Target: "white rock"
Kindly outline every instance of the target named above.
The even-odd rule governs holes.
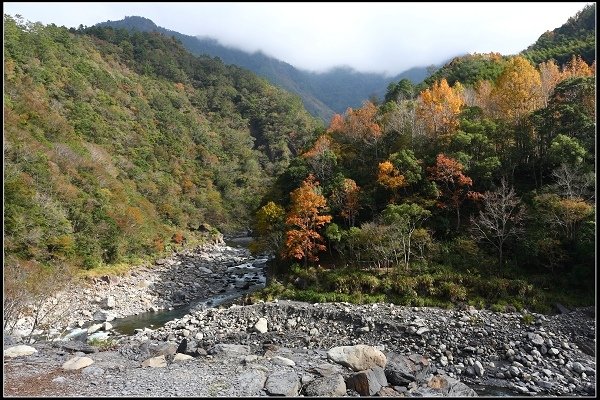
[[[150,358],[142,362],[141,365],[143,367],[150,367],[154,368],[159,367],[166,367],[167,363],[164,355],[161,355],[156,357]]]
[[[382,352],[371,346],[363,345],[356,345],[354,346],[341,346],[330,349],[327,354],[329,359],[337,363],[348,367],[356,371],[361,371],[366,370],[375,366],[385,367],[387,360],[386,356]]]
[[[68,370],[78,370],[82,368],[84,368],[94,363],[94,362],[91,358],[87,357],[80,357],[76,356],[65,362],[62,366],[63,369]]]
[[[101,324],[95,324],[88,327],[87,332],[89,334],[95,333],[101,329],[103,325]]]
[[[5,357],[9,357],[12,358],[22,356],[26,356],[31,355],[37,352],[38,351],[34,348],[30,346],[24,345],[19,345],[17,346],[10,347],[6,349],[5,349],[3,353]]]
[[[254,330],[259,333],[266,333],[268,330],[267,324],[267,320],[264,318],[259,318],[259,319],[254,326]]]
[[[104,331],[108,331],[112,329],[113,327],[113,325],[108,322],[105,322],[103,325],[103,329]]]
[[[195,358],[189,355],[180,353],[176,353],[176,354],[173,360],[175,362],[184,362],[192,359]]]
[[[272,358],[272,362],[277,365],[285,366],[289,366],[292,367],[296,365],[294,361],[290,359],[284,357],[278,356],[276,356]]]

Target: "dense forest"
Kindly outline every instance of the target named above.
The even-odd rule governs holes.
[[[272,278],[260,298],[285,297],[311,301],[391,302],[419,306],[463,303],[500,310],[528,308],[546,312],[554,301],[569,305],[593,304],[595,292],[595,60],[572,50],[591,27],[588,20],[596,11],[592,4],[556,31],[556,45],[532,46],[520,55],[474,54],[452,60],[419,86],[405,78],[389,84],[382,102],[372,100],[334,115],[326,127],[308,114],[299,98],[240,68],[224,64],[217,58],[191,55],[178,40],[155,32],[135,32],[103,26],[75,29],[25,22],[19,17],[4,16],[4,285],[42,284],[41,276],[55,275],[66,267],[81,271],[133,263],[206,240],[207,232],[233,232],[251,227],[256,236],[253,250],[274,255]]]
[[[299,157],[295,158],[264,201],[254,224],[262,238],[255,244],[258,250],[272,249],[284,273],[263,293],[263,297],[282,296],[311,301],[386,301],[416,305],[448,305],[459,302],[501,310],[526,307],[547,312],[552,303],[593,304],[595,275],[595,60],[588,63],[577,53],[561,63],[549,58],[535,65],[524,55],[508,56],[493,53],[468,55],[453,60],[430,77],[424,90],[405,80],[390,85],[383,104],[366,103],[361,107],[333,117],[327,130]],[[595,13],[590,5],[564,26],[589,26],[584,20]]]
[[[108,28],[92,28],[80,31],[26,22],[4,15],[4,248],[7,264],[19,261],[44,264],[66,263],[87,268],[130,260],[155,254],[170,246],[201,239],[198,227],[205,222],[225,233],[245,228],[262,195],[274,176],[282,172],[320,125],[303,109],[300,99],[273,86],[249,72],[208,57],[193,57],[177,41],[159,34],[136,33]]]

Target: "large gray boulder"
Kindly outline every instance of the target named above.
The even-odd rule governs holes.
[[[330,349],[327,354],[328,358],[329,359],[337,363],[348,367],[356,371],[362,371],[377,366],[384,368],[386,364],[386,356],[379,350],[374,347],[366,345],[356,345],[354,346],[341,346]]]
[[[349,388],[353,389],[362,396],[373,396],[384,387],[388,386],[388,384],[383,368],[376,366],[371,369],[355,373],[349,377],[346,383]]]
[[[276,372],[268,377],[266,381],[265,388],[270,395],[277,396],[288,396],[286,397],[298,396],[300,388],[300,382],[295,371],[284,371],[282,372]]]
[[[236,388],[236,396],[258,396],[260,392],[264,387],[266,379],[265,372],[261,370],[252,368],[252,369],[247,370],[238,375],[237,379],[235,379],[233,387]]]
[[[385,374],[389,382],[393,385],[404,386],[413,381],[422,382],[431,372],[433,367],[427,359],[419,355],[413,354],[406,356],[395,353],[387,353],[387,364],[385,368]]]
[[[341,374],[339,374],[317,378],[308,383],[304,391],[307,396],[318,397],[340,397],[346,395],[346,384]]]

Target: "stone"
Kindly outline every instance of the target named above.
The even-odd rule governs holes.
[[[103,325],[101,324],[95,324],[88,327],[87,332],[89,334],[95,333],[101,329]]]
[[[388,386],[388,384],[383,368],[376,366],[370,369],[352,374],[346,382],[347,388],[353,389],[362,396],[372,396],[382,389],[382,387]]]
[[[473,366],[476,374],[476,375],[481,377],[483,376],[485,371],[480,361],[478,360],[476,361],[475,362]]]
[[[585,369],[581,363],[577,362],[573,362],[572,367],[571,369],[578,374],[580,374],[585,371]]]
[[[226,344],[221,343],[217,344],[208,350],[208,354],[215,355],[222,355],[228,357],[245,356],[250,354],[250,347],[246,345]]]
[[[96,353],[98,350],[97,348],[86,343],[78,341],[55,341],[52,346],[67,350],[72,351],[82,352],[86,354]]]
[[[416,332],[416,334],[420,336],[421,335],[422,335],[427,332],[429,332],[429,329],[426,327],[423,327],[419,328]]]
[[[188,341],[185,337],[180,343],[176,350],[176,353],[180,353],[185,354],[187,350]]]
[[[161,356],[159,355],[170,356],[176,354],[177,350],[177,344],[171,343],[164,343],[164,344],[154,347],[154,346],[150,348],[150,351],[153,356]]]
[[[31,355],[37,352],[38,351],[34,348],[30,346],[26,345],[18,345],[16,346],[10,347],[4,350],[3,354],[4,354],[5,357],[15,358],[13,357],[27,356]]]
[[[65,381],[67,381],[65,377],[60,376],[53,379],[52,380],[53,383],[62,384],[67,382]]]
[[[142,368],[143,367],[149,367],[153,368],[162,367],[166,367],[167,365],[165,355],[159,355],[161,356],[154,357],[147,359],[141,363]]]
[[[548,354],[555,356],[559,354],[559,350],[555,348],[551,348],[548,350]]]
[[[198,270],[199,272],[208,274],[212,274],[213,272],[212,270],[205,267],[199,267]]]
[[[341,346],[330,349],[327,353],[327,358],[337,363],[348,367],[356,371],[362,371],[377,366],[384,368],[386,364],[386,356],[379,350],[374,347],[365,345],[357,345],[353,346]]]
[[[194,357],[189,355],[180,353],[176,353],[174,357],[173,362],[183,362],[188,361],[194,359]]]
[[[296,365],[294,361],[290,359],[284,357],[278,356],[274,356],[271,361],[274,363],[274,364],[282,366],[287,366],[292,367]]]
[[[346,384],[341,374],[336,374],[330,376],[320,377],[316,378],[307,384],[305,391],[305,395],[313,397],[340,397],[346,395]]]
[[[87,341],[88,343],[94,341],[106,341],[108,338],[110,334],[109,332],[97,332],[87,337]]]
[[[424,380],[431,372],[433,367],[426,358],[419,355],[413,354],[409,356],[400,355],[396,353],[387,353],[387,363],[385,369],[385,374],[388,381],[393,385],[403,386],[415,381],[420,382]]]
[[[68,340],[85,341],[87,337],[87,329],[80,328],[76,328],[63,337],[63,340]]]
[[[529,337],[530,339],[533,344],[537,346],[540,346],[544,344],[544,339],[541,335],[537,334],[531,334],[530,332]]]
[[[115,319],[115,316],[110,312],[106,310],[100,309],[93,314],[93,320],[96,321],[111,321]]]
[[[237,377],[234,382],[234,387],[236,387],[239,392],[238,396],[255,396],[259,395],[262,389],[264,388],[266,380],[267,379],[264,371],[257,369],[252,368],[241,373]]]
[[[112,329],[113,327],[113,325],[112,324],[108,322],[104,322],[103,326],[102,324],[102,328],[104,331],[108,331]]]
[[[341,373],[340,369],[337,365],[325,363],[317,366],[312,369],[312,371],[313,371],[321,376],[325,377],[326,376],[333,376],[333,375]]]
[[[91,358],[87,357],[81,357],[77,356],[72,358],[65,362],[62,366],[63,369],[68,370],[78,370],[86,367],[94,363],[94,362]]]
[[[256,332],[261,333],[266,333],[268,330],[267,324],[267,320],[264,318],[259,318],[259,319],[256,323],[253,328]]]
[[[103,300],[102,304],[102,308],[113,309],[116,305],[115,297],[111,295],[112,296],[108,296]]]
[[[292,371],[280,371],[270,375],[267,379],[265,385],[265,389],[271,396],[280,396],[293,397],[298,396],[300,388],[300,382],[296,373]]]
[[[426,384],[410,390],[409,392],[412,397],[416,396],[423,397],[437,397],[441,396],[448,397],[477,397],[477,393],[472,389],[463,383],[455,379],[445,375],[431,375]]]
[[[397,391],[390,387],[383,387],[380,391],[376,393],[377,396],[382,397],[405,397],[401,393]]]

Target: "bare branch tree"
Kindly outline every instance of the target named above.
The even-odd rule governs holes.
[[[476,240],[490,242],[498,251],[500,269],[503,265],[503,252],[505,243],[509,237],[518,237],[523,231],[522,225],[525,214],[523,209],[520,205],[520,200],[516,195],[514,188],[508,187],[506,181],[502,179],[500,187],[495,191],[488,191],[483,196],[483,203],[484,207],[476,218],[471,218],[473,236]]]
[[[556,181],[555,182],[555,186],[559,194],[563,197],[571,199],[579,198],[593,201],[594,193],[593,189],[595,181],[595,177],[593,172],[585,174],[580,168],[578,168],[564,163],[552,172],[552,175]]]

